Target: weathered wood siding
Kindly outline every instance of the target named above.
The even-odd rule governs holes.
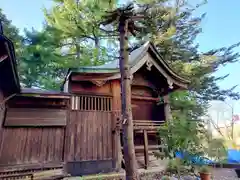
[[[28,126],[29,127],[58,126],[66,126],[67,120],[67,110],[62,109],[58,109],[36,108],[9,108],[6,114],[6,118],[4,124],[5,127],[24,127]]]
[[[91,82],[87,81],[79,82],[74,81],[70,81],[69,90],[71,93],[82,94],[94,94],[107,95],[111,94],[111,87],[110,83],[107,82],[107,83],[101,86],[97,86]]]
[[[9,165],[23,164],[30,163],[40,163],[57,162],[61,162],[63,159],[63,152],[64,132],[64,128],[52,128],[3,128],[2,133],[0,139],[0,166]]]
[[[19,165],[28,164],[39,164],[58,163],[63,162],[64,141],[65,127],[68,115],[66,107],[64,108],[66,109],[55,107],[55,109],[52,107],[46,108],[42,107],[43,105],[36,106],[40,99],[40,102],[49,102],[52,100],[46,99],[42,99],[36,98],[34,102],[33,97],[17,97],[12,99],[6,106],[6,115],[4,119],[1,123],[0,136],[0,167]],[[36,107],[31,109],[31,103],[33,102]]]
[[[70,161],[91,160],[101,160],[112,159],[112,147],[113,149],[112,142],[112,112],[87,111],[83,111],[79,110],[80,111],[70,111],[70,118],[67,125],[66,132],[65,155],[65,161]]]
[[[72,96],[71,101],[71,106],[70,117],[67,123],[66,130],[65,153],[65,161],[70,161],[93,160],[104,160],[113,158],[113,153],[112,132],[113,128],[112,119],[112,97],[106,96],[97,96],[81,95],[76,96]]]

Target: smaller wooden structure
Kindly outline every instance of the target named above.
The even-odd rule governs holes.
[[[120,76],[118,60],[105,65],[93,67],[81,67],[70,70],[64,82],[64,92],[58,92],[29,89],[21,89],[17,78],[15,69],[7,70],[6,66],[1,66],[1,63],[7,63],[9,67],[15,67],[15,62],[10,59],[11,62],[0,62],[0,89],[4,97],[11,97],[4,104],[0,112],[0,175],[10,171],[26,171],[30,169],[42,169],[57,168],[62,167],[65,163],[67,171],[74,175],[81,175],[95,173],[112,171],[116,169],[120,169],[122,164],[122,145],[121,138],[122,130],[121,123],[121,95]],[[180,89],[186,89],[188,82],[176,74],[162,58],[152,43],[148,42],[130,53],[130,60],[132,80],[132,107],[134,123],[134,135],[136,155],[145,159],[144,166],[146,168],[150,167],[149,154],[153,151],[158,151],[161,145],[157,137],[157,129],[163,122],[169,118],[169,109],[168,94],[173,91]],[[9,85],[1,84],[8,73],[12,83]],[[3,47],[0,51],[2,55],[7,52]]]
[[[151,42],[147,42],[130,53],[129,59],[131,76],[132,102],[132,108],[134,124],[134,131],[136,152],[137,156],[144,156],[145,160],[144,167],[147,168],[149,164],[148,154],[154,150],[158,151],[162,147],[157,136],[158,127],[166,120],[170,118],[170,109],[168,99],[168,94],[173,91],[180,89],[186,89],[189,82],[176,74],[163,59]],[[71,69],[64,84],[64,90],[72,95],[71,106],[71,110],[77,112],[85,111],[89,112],[93,111],[97,113],[104,112],[112,112],[112,118],[108,121],[106,121],[105,126],[110,125],[112,129],[113,134],[109,133],[112,138],[113,159],[116,160],[116,167],[120,169],[122,159],[121,148],[122,144],[121,137],[122,132],[120,112],[121,108],[121,89],[119,65],[118,59],[110,63],[101,66],[83,67],[75,68]],[[162,97],[163,101],[160,100]]]

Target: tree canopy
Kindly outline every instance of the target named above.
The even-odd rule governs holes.
[[[118,36],[115,25],[107,26],[101,25],[102,17],[109,11],[119,6],[119,2],[115,0],[107,0],[103,1],[91,0],[85,0],[81,1],[73,0],[54,0],[54,5],[49,9],[44,9],[46,20],[45,25],[41,31],[31,30],[25,31],[25,36],[20,36],[17,28],[12,25],[10,20],[0,11],[0,16],[3,21],[5,34],[15,43],[19,65],[19,72],[22,85],[26,87],[39,87],[45,89],[59,89],[69,68],[83,65],[96,65],[103,64],[114,59],[118,58]],[[239,94],[234,92],[234,87],[229,89],[221,89],[217,83],[228,76],[220,77],[215,77],[214,74],[221,66],[238,61],[239,54],[234,52],[234,48],[238,46],[238,43],[228,47],[224,47],[217,49],[213,49],[203,53],[199,52],[198,45],[196,41],[197,36],[202,33],[201,22],[205,17],[205,12],[199,17],[193,17],[193,12],[206,2],[190,6],[189,1],[185,0],[180,1],[164,0],[138,0],[132,2],[136,8],[136,12],[144,16],[144,18],[136,22],[140,29],[136,36],[130,39],[130,45],[133,50],[147,40],[151,40],[155,45],[164,58],[177,73],[191,80],[189,91],[178,92],[171,94],[171,101],[173,113],[178,114],[180,110],[185,113],[187,119],[193,119],[198,120],[204,113],[210,100],[223,100],[228,97],[235,99],[239,99]]]

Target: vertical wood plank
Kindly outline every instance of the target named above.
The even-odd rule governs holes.
[[[101,159],[101,154],[100,141],[99,137],[101,137],[100,133],[101,125],[100,127],[101,124],[99,116],[99,112],[98,115],[96,117],[96,134],[98,138],[96,145],[97,145],[96,152],[97,150],[97,158],[98,160]]]
[[[84,116],[82,120],[83,126],[84,127],[83,130],[83,144],[86,146],[84,147],[82,153],[83,151],[82,156],[82,160],[86,160],[87,148],[87,125],[86,116],[86,112],[83,112]]]
[[[79,144],[78,141],[79,133],[78,129],[79,121],[78,123],[79,117],[79,111],[77,111],[76,114],[74,124],[73,133],[75,133],[74,140],[74,153],[73,160],[78,160],[78,148]]]
[[[76,155],[75,159],[77,160],[80,160],[81,158],[81,145],[82,147],[81,138],[81,130],[82,122],[81,124],[82,119],[82,115],[84,115],[79,111],[78,113],[77,111],[77,116],[76,123],[77,121],[76,125],[77,129],[76,127],[76,143],[75,141],[76,145],[76,152],[75,157]]]
[[[144,137],[144,155],[145,165],[145,169],[147,169],[149,165],[149,161],[148,148],[148,138],[147,131],[145,130],[143,131]]]
[[[105,122],[106,121],[105,114],[106,113],[102,112],[102,120],[101,118],[102,124],[102,138],[103,146],[102,144],[103,152],[103,159],[106,159],[107,158],[107,154],[106,150],[107,146],[106,131],[106,127]]]
[[[93,117],[94,120],[93,125],[93,139],[92,143],[93,157],[94,160],[97,160],[97,143],[98,139],[97,128],[97,120],[96,122],[97,118],[97,112],[93,112],[94,116]]]
[[[75,129],[76,115],[77,111],[73,111],[72,114],[72,119],[69,125],[70,134],[69,139],[70,137],[69,142],[68,146],[69,145],[70,147],[69,148],[68,161],[70,161],[74,159],[74,150],[75,146],[74,141],[75,132],[72,130]]]
[[[88,159],[91,160],[92,160],[93,156],[93,149],[92,144],[93,140],[92,136],[93,138],[93,127],[95,119],[94,118],[94,113],[92,112],[88,112],[88,143],[87,141],[88,145]]]
[[[62,147],[63,143],[64,139],[63,140],[64,132],[63,134],[64,130],[63,128],[59,129],[61,128],[56,128],[54,132],[54,145],[55,143],[53,154],[53,161],[56,162],[61,162],[62,160],[62,151],[63,145]]]
[[[79,143],[80,149],[80,155],[79,160],[83,159],[84,153],[83,155],[84,148],[85,148],[83,144],[84,144],[84,131],[85,129],[83,121],[84,123],[84,117],[85,115],[82,111],[81,114],[81,120],[79,122],[81,127],[80,136],[80,143],[79,141],[80,145]]]
[[[99,110],[104,111],[104,98],[100,98],[101,100],[101,109]]]
[[[80,106],[79,110],[83,110],[83,96],[80,96]]]
[[[94,110],[94,97],[91,97],[91,105],[90,110]]]
[[[98,98],[94,97],[94,108],[95,112],[97,109],[97,99]]]
[[[100,159],[103,159],[103,147],[102,149],[103,145],[103,138],[102,134],[103,130],[102,127],[103,129],[102,124],[102,116],[100,112],[98,117],[99,123],[99,148],[98,146],[99,149]]]
[[[103,112],[103,116],[104,126],[104,135],[105,139],[104,137],[105,142],[104,146],[105,152],[105,159],[108,159],[109,156],[108,151],[110,143],[109,145],[108,140],[108,125],[109,127],[107,116],[107,112],[105,112],[107,111]],[[106,98],[105,99],[106,101]]]
[[[69,157],[70,147],[69,139],[70,135],[70,124],[72,120],[72,117],[73,111],[70,110],[69,113],[69,117],[67,121],[67,124],[65,130],[65,135],[64,140],[65,138],[64,149],[64,162],[67,162]]]

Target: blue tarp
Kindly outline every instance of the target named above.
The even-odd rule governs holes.
[[[228,160],[227,158],[228,162],[229,163],[240,163],[240,151],[239,150],[229,149],[228,152]]]
[[[193,156],[188,156],[188,159],[194,164],[201,165],[205,165],[215,163],[207,158],[198,156],[195,156],[191,155]],[[184,154],[180,152],[176,152],[176,157],[182,159],[184,158]]]
[[[240,152],[239,150],[229,149],[228,152],[227,162],[230,163],[240,163]],[[207,165],[205,164],[210,164],[214,163],[213,161],[208,159],[208,158],[196,156],[192,156],[188,157],[192,163],[196,164]],[[176,157],[182,159],[184,156],[184,154],[180,152],[176,152]]]

